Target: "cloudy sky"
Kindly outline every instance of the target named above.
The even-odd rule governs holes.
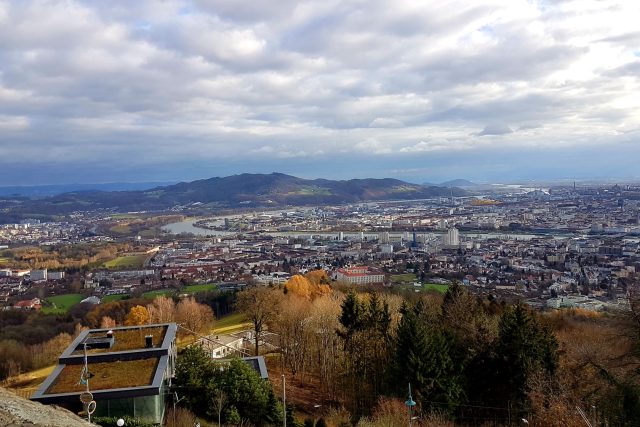
[[[636,0],[480,0],[476,1],[364,0],[293,1],[289,0],[91,0],[0,0],[0,185],[55,183],[187,180],[245,172],[284,172],[306,177],[397,177],[416,182],[461,178],[498,182],[532,179],[640,178],[640,1]]]

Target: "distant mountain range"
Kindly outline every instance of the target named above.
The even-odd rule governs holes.
[[[412,184],[394,179],[356,179],[339,181],[324,179],[309,180],[279,173],[271,174],[244,174],[186,182],[139,191],[91,191],[71,192],[41,199],[14,201],[7,212],[24,217],[33,214],[61,215],[80,210],[112,209],[120,212],[150,210],[164,210],[179,205],[195,205],[207,208],[270,207],[351,203],[356,202],[391,200],[403,200],[467,195],[462,189]]]
[[[463,179],[456,179],[447,181],[437,184],[425,182],[421,185],[428,186],[434,186],[450,188],[454,187],[461,188],[467,188],[476,187],[480,186],[480,185],[470,181]]]
[[[475,183],[464,179],[455,179],[453,180],[447,181],[440,184],[438,185],[445,187],[459,187],[463,188],[468,187],[476,187],[479,185]]]
[[[23,186],[0,186],[0,196],[19,196],[31,198],[48,197],[70,192],[87,191],[136,191],[174,184],[176,182],[139,182],[135,183],[110,183],[88,184],[63,184],[45,185]]]

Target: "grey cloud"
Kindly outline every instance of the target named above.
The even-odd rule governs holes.
[[[477,133],[478,136],[497,135],[503,135],[513,133],[513,130],[509,126],[500,124],[491,124],[493,125],[488,125],[484,127],[484,128],[481,132]]]

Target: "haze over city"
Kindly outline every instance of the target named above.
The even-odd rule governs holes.
[[[4,1],[0,3],[0,181],[4,185],[18,185],[128,181],[178,181],[248,172],[284,172],[307,178],[397,177],[412,182],[439,182],[457,177],[486,182],[556,179],[637,179],[640,91],[640,33],[637,29],[640,5],[637,1],[524,1],[516,0],[428,2],[382,1],[241,2],[234,0],[190,1]]]

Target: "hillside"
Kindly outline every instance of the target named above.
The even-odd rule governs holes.
[[[221,208],[325,204],[331,204],[386,200],[402,200],[466,195],[463,190],[432,186],[417,185],[394,179],[355,179],[342,181],[323,179],[308,180],[280,173],[270,174],[244,174],[200,180],[139,191],[97,191],[73,192],[36,200],[15,200],[7,212],[19,217],[34,213],[58,215],[80,210],[109,209],[120,211],[163,210],[179,205],[201,204],[208,208]]]

